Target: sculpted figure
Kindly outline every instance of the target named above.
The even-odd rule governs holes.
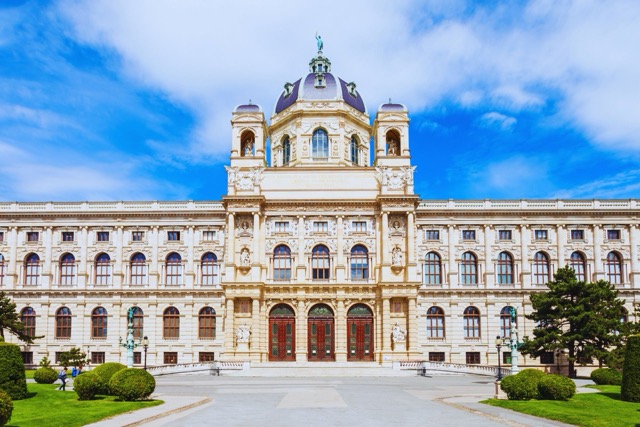
[[[406,330],[405,330],[399,326],[398,322],[397,321],[392,329],[392,338],[393,342],[404,342],[406,339]]]
[[[250,328],[245,324],[247,323],[244,323],[236,329],[236,339],[238,343],[247,343],[249,342],[250,334]]]

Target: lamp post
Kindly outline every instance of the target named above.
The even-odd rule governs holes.
[[[495,343],[498,355],[498,371],[497,380],[500,381],[502,380],[501,365],[501,348],[503,344],[503,341],[500,336],[496,336]]]
[[[149,340],[147,336],[144,336],[142,340],[141,341],[142,347],[143,345],[144,355],[144,369],[146,372],[147,368],[147,351],[149,344]]]

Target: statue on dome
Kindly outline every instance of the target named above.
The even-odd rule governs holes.
[[[323,42],[321,38],[321,36],[316,33],[316,37],[318,52],[322,52],[323,48]]]

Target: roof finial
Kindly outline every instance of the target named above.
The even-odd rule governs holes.
[[[316,32],[316,35],[315,35],[317,43],[318,53],[319,54],[321,54],[323,49],[323,42],[320,35]]]
[[[250,100],[249,98],[249,103],[247,104],[252,105],[253,105],[252,102],[251,98]]]
[[[392,102],[391,98],[389,98],[389,104],[393,103]]]

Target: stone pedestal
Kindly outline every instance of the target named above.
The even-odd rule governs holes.
[[[406,352],[406,342],[404,341],[400,341],[402,342],[393,342],[393,351],[396,352]]]
[[[249,343],[247,342],[239,342],[237,343],[236,352],[240,353],[241,352],[248,352],[249,350]]]
[[[495,381],[495,389],[494,398],[497,399],[507,399],[507,394],[502,391],[500,387],[501,383],[501,381]]]

